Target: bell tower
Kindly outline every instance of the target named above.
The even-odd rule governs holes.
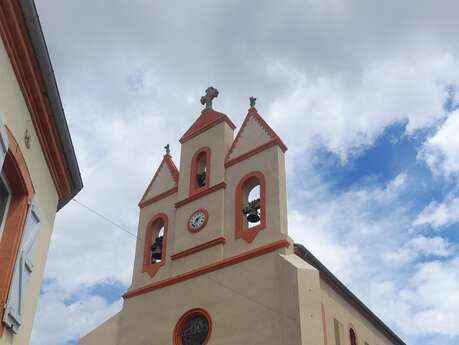
[[[181,144],[181,152],[180,167],[181,175],[179,180],[177,200],[175,204],[176,212],[176,226],[174,232],[174,253],[178,253],[201,244],[225,237],[224,224],[225,211],[224,211],[226,182],[225,171],[225,157],[233,141],[235,126],[225,114],[215,111],[212,106],[213,101],[218,95],[218,91],[212,87],[208,87],[205,96],[201,97],[201,102],[205,107],[198,118],[179,140]],[[210,255],[214,261],[222,256],[221,249],[213,248],[205,256]]]
[[[180,139],[181,147],[180,172],[173,162],[168,146],[162,160],[139,204],[140,213],[136,252],[132,284],[124,295],[124,303],[121,311],[82,339],[79,345],[152,345],[226,345],[230,344],[251,345],[310,345],[325,344],[334,336],[336,344],[344,344],[344,323],[348,323],[351,344],[357,340],[355,329],[360,330],[361,343],[405,345],[321,263],[301,245],[294,245],[287,234],[287,214],[284,157],[286,146],[260,115],[255,106],[256,99],[251,96],[249,110],[235,138],[233,134],[235,127],[228,116],[213,109],[212,104],[219,92],[211,86],[201,100],[205,108],[196,120]]]
[[[131,290],[152,282],[236,256],[261,246],[287,239],[287,218],[284,155],[286,147],[277,135],[262,118],[255,108],[255,97],[250,97],[250,107],[243,123],[234,139],[235,126],[227,115],[213,109],[213,101],[218,95],[218,89],[209,86],[200,102],[205,106],[200,115],[179,140],[181,146],[180,169],[176,168],[169,151],[169,145],[165,146],[166,152],[162,161],[139,204],[140,216],[134,273]]]

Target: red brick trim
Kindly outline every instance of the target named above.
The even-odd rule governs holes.
[[[280,138],[268,124],[264,120],[258,113],[255,108],[250,108],[248,113],[239,131],[228,152],[226,156],[226,161],[232,161],[239,157],[236,157],[231,159],[229,158],[240,138],[244,130],[247,125],[250,118],[253,117],[265,131],[272,140],[268,141],[271,142],[272,141],[279,145],[282,151],[285,152],[287,148]],[[264,144],[259,147],[264,145]]]
[[[255,155],[276,145],[279,145],[281,149],[285,152],[282,148],[281,144],[280,139],[273,139],[239,156],[225,162],[225,167],[227,168],[238,163],[251,157]]]
[[[224,114],[216,111],[212,109],[205,109],[198,118],[182,137],[179,141],[182,144],[209,129],[223,122],[225,122],[234,130],[236,127],[228,117]]]
[[[12,134],[7,127],[9,146],[3,166],[3,171],[5,174],[12,191],[11,199],[0,244],[0,319],[3,320],[4,306],[7,301],[10,286],[14,270],[16,258],[18,253],[28,209],[29,203],[35,193],[30,175],[23,156],[19,146]],[[0,336],[3,332],[3,324],[0,320]]]
[[[59,197],[59,201],[65,200],[72,192],[72,183],[68,165],[65,158],[56,125],[53,120],[51,104],[45,91],[44,82],[27,29],[22,11],[18,0],[1,0],[0,5],[0,34],[2,38],[18,82],[26,103],[53,181]]]
[[[202,344],[206,345],[208,342],[212,332],[212,321],[209,313],[205,310],[201,308],[196,308],[188,311],[180,317],[176,324],[174,328],[173,335],[173,345],[183,345],[181,337],[181,331],[184,324],[193,317],[198,316],[203,316],[207,319],[208,323],[208,327],[209,327],[207,336]]]
[[[178,189],[177,187],[174,187],[170,189],[151,198],[144,201],[141,201],[138,206],[141,208],[143,208],[156,202],[167,197],[176,193]]]
[[[138,205],[141,208],[152,203],[172,194],[173,194],[172,190],[174,189],[177,190],[179,176],[179,172],[177,168],[172,160],[172,158],[169,154],[165,154],[161,162],[152,179],[142,197]],[[150,189],[157,177],[164,163],[166,165],[170,172],[174,181],[175,185],[174,187],[158,195],[144,201]]]
[[[147,285],[143,287],[126,292],[122,297],[126,299],[140,295],[190,279],[199,276],[248,260],[252,258],[260,256],[279,249],[288,247],[290,243],[286,240],[280,240],[270,244],[264,245],[232,257],[227,258],[200,268],[194,269],[188,272]]]
[[[168,224],[168,219],[167,214],[161,213],[154,216],[149,222],[145,233],[144,248],[144,253],[143,266],[142,271],[148,273],[152,277],[156,274],[159,269],[165,264],[167,248]],[[154,223],[161,219],[164,223],[164,231],[162,256],[161,261],[152,264],[150,256],[152,243],[153,233],[153,227]]]
[[[168,154],[167,153],[164,157],[164,161],[168,167],[170,171],[176,185],[178,185],[179,179],[179,171],[172,159],[172,156]]]
[[[226,239],[223,237],[219,237],[217,238],[212,240],[198,245],[177,253],[171,256],[171,260],[176,260],[195,253],[212,247],[218,245],[223,245],[226,243]]]
[[[225,182],[221,182],[213,186],[203,190],[184,199],[175,203],[175,208],[178,208],[193,201],[220,189],[224,189],[226,188],[226,184]]]
[[[209,147],[202,147],[194,153],[191,162],[190,176],[189,185],[189,194],[191,195],[197,193],[206,189],[210,187],[211,164],[211,151]],[[206,155],[206,170],[205,185],[201,187],[197,186],[196,176],[197,172],[199,155],[203,153],[207,154]]]
[[[235,205],[235,239],[243,238],[248,244],[252,242],[261,230],[266,229],[266,188],[265,177],[263,173],[259,171],[254,171],[244,176],[239,182],[236,188]],[[244,228],[244,216],[242,212],[243,202],[243,192],[244,186],[251,178],[256,178],[260,185],[260,224],[257,225],[251,228]]]

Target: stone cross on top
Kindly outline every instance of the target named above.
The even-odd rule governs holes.
[[[201,97],[201,101],[200,99],[202,105],[205,105],[205,109],[212,109],[212,102],[214,98],[218,97],[219,92],[218,91],[216,88],[212,87],[208,87],[205,92],[207,94],[206,95]]]

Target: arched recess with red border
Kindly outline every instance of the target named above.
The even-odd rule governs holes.
[[[195,152],[192,158],[191,164],[190,175],[190,186],[189,191],[190,195],[201,191],[206,189],[210,187],[211,165],[211,151],[209,147],[202,147]],[[198,160],[205,154],[206,164],[206,172],[205,183],[203,187],[198,186],[197,182]]]
[[[160,267],[165,264],[167,249],[168,223],[168,218],[165,213],[161,213],[154,216],[148,223],[145,235],[144,252],[143,268],[143,272],[147,273],[152,277],[156,274]],[[155,224],[160,221],[163,221],[164,231],[162,247],[162,253],[161,261],[155,263],[151,263],[151,247],[154,240],[153,236],[154,228]]]
[[[266,228],[266,190],[265,177],[263,173],[259,171],[253,171],[241,178],[236,187],[235,206],[235,238],[237,239],[241,238],[250,243],[252,242],[260,231]],[[247,187],[257,181],[260,187],[260,224],[250,228],[245,227],[244,216],[242,212],[243,207],[245,207],[244,203],[246,198],[245,191]]]
[[[353,326],[350,326],[349,329],[349,339],[350,345],[356,345],[358,344],[357,339],[357,335]]]
[[[173,335],[173,345],[183,345],[181,337],[181,331],[184,324],[193,317],[198,316],[202,316],[206,318],[208,323],[208,334],[204,341],[201,345],[206,345],[210,338],[212,331],[212,321],[209,313],[205,310],[201,308],[195,308],[188,311],[180,317],[176,324],[174,328]]]

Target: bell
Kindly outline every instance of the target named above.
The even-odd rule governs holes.
[[[256,199],[250,202],[249,202],[247,206],[242,210],[243,214],[245,214],[248,222],[252,223],[256,223],[260,221],[259,208],[260,210],[260,199]]]
[[[206,178],[206,172],[204,171],[201,173],[199,173],[196,175],[197,183],[199,187],[203,187],[204,186],[206,181],[205,182]]]
[[[162,258],[162,250],[163,238],[162,236],[156,238],[155,241],[151,247],[151,262],[154,263],[157,261],[160,261]]]
[[[254,208],[249,211],[249,212],[246,216],[248,222],[252,223],[256,223],[260,221],[260,217],[257,209]]]

